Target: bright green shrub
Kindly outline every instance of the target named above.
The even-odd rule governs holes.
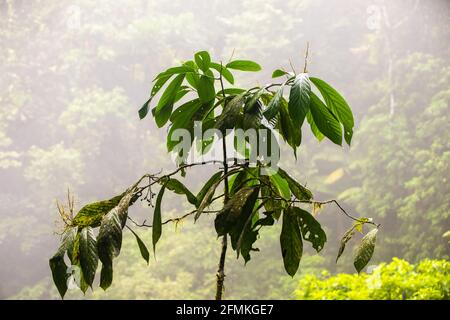
[[[383,300],[397,300],[401,299],[414,300],[448,300],[450,296],[450,262],[446,260],[423,260],[418,265],[413,265],[404,260],[394,258],[390,264],[383,263],[373,269],[370,274],[363,273],[350,275],[351,274],[339,274],[335,276],[331,276],[327,271],[323,271],[321,276],[308,275],[302,278],[299,282],[298,288],[295,292],[296,298],[300,300],[320,300],[324,299],[349,300],[362,300],[366,299]]]

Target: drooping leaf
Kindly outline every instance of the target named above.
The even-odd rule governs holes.
[[[318,78],[311,77],[310,80],[317,88],[320,92],[324,99],[327,106],[343,125],[344,129],[344,138],[348,145],[350,145],[353,133],[354,121],[353,115],[351,110],[349,106],[345,100],[334,88],[324,81]]]
[[[230,171],[225,175],[221,175],[217,177],[215,175],[207,182],[199,193],[203,193],[197,197],[200,203],[194,218],[196,222],[203,212],[206,207],[210,205],[216,189],[224,178],[234,175],[239,170],[235,169]],[[204,193],[205,191],[206,189],[206,193]]]
[[[139,117],[141,120],[145,118],[148,113],[149,109],[149,105],[151,101],[151,98],[149,98],[138,111]]]
[[[234,84],[234,79],[233,75],[225,66],[221,66],[221,65],[217,63],[211,62],[211,65],[209,65],[220,73],[218,74],[222,74],[223,78],[225,78],[230,84]]]
[[[291,87],[289,97],[288,109],[294,126],[301,128],[307,113],[308,113],[310,105],[310,99],[311,87],[308,75],[306,73],[302,73],[297,75],[294,82]]]
[[[350,241],[353,236],[355,232],[355,225],[353,225],[350,229],[346,231],[342,238],[340,242],[340,246],[336,260],[336,264],[338,260],[343,253],[345,249],[347,242]]]
[[[210,189],[216,182],[220,180],[221,177],[223,172],[221,170],[210,177],[207,182],[206,182],[198,193],[196,199],[197,197],[197,207],[200,205],[205,197],[205,196]]]
[[[302,134],[300,126],[294,124],[289,114],[287,102],[284,98],[281,98],[281,102],[279,110],[279,120],[277,123],[276,127],[285,141],[292,147],[294,151],[294,155],[296,155],[296,149],[301,143],[302,138]]]
[[[162,186],[157,196],[154,212],[153,218],[152,229],[152,233],[153,251],[155,252],[157,242],[158,242],[161,236],[162,232],[162,227],[161,208],[161,204],[165,189],[165,185],[163,186]]]
[[[281,177],[286,180],[292,193],[293,193],[298,200],[309,200],[313,198],[313,196],[310,190],[309,190],[305,187],[295,180],[288,174],[283,169],[279,168],[278,171]]]
[[[314,249],[318,252],[322,250],[327,239],[326,235],[319,222],[308,212],[300,208],[296,207],[292,207],[292,211],[297,215],[299,222],[300,229],[304,240],[311,242]]]
[[[49,260],[49,264],[52,274],[53,281],[58,290],[59,294],[63,299],[67,289],[67,281],[69,278],[68,268],[64,260],[64,255],[66,251],[70,249],[73,245],[77,232],[78,227],[69,227],[65,232],[63,236],[61,244],[59,248],[52,258]]]
[[[372,257],[375,248],[376,236],[378,231],[377,227],[369,232],[362,238],[360,243],[356,251],[354,259],[354,266],[358,273],[360,273],[362,269],[366,266]]]
[[[282,255],[285,269],[288,274],[293,277],[297,272],[302,255],[303,249],[303,245],[301,233],[299,226],[297,217],[293,211],[292,213],[292,207],[291,207],[283,211],[282,228],[280,238],[280,242]]]
[[[100,287],[104,290],[106,290],[112,284],[113,276],[113,270],[112,261],[108,261],[110,262],[102,263],[102,266],[100,280]]]
[[[132,232],[136,239],[141,255],[146,262],[149,263],[149,252],[145,244],[142,240],[135,232],[135,231],[130,228],[128,229]]]
[[[290,190],[288,181],[285,180],[281,175],[279,171],[271,173],[269,177],[271,182],[275,188],[278,194],[278,195],[287,200],[290,199],[291,195],[291,191]]]
[[[102,221],[97,238],[97,249],[98,255],[100,259],[103,264],[112,264],[113,258],[118,256],[120,252],[122,241],[122,227],[117,208],[113,208],[109,213],[105,215]]]
[[[254,61],[246,60],[236,60],[229,62],[226,66],[227,68],[232,69],[243,71],[249,71],[254,72],[259,71],[261,70],[261,66],[255,62]]]
[[[211,59],[209,53],[206,51],[202,51],[195,53],[194,58],[195,58],[195,62],[200,69],[205,72],[209,69],[211,63]]]
[[[94,279],[98,264],[98,260],[97,247],[95,236],[91,227],[88,226],[82,229],[80,235],[79,249],[80,251],[80,264],[84,279],[87,285],[92,287],[92,284]]]
[[[236,244],[246,221],[251,214],[259,191],[259,187],[243,187],[232,197],[226,202],[223,208],[216,217],[215,222],[215,226],[218,236],[222,236],[227,233],[232,229],[235,231],[233,239]]]
[[[321,133],[327,137],[333,142],[338,145],[342,145],[342,131],[341,126],[339,122],[331,112],[319,98],[311,91],[311,98],[310,111],[315,124]]]

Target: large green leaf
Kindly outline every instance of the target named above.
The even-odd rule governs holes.
[[[295,127],[301,127],[303,123],[310,106],[310,99],[311,87],[308,75],[306,73],[302,73],[297,75],[294,82],[291,87],[290,91],[288,107],[291,118]]]
[[[367,233],[361,240],[359,245],[356,250],[354,260],[354,266],[358,273],[360,273],[362,269],[366,266],[372,257],[375,247],[376,237],[378,230],[377,228]]]
[[[311,77],[310,79],[313,84],[317,87],[324,99],[326,104],[337,118],[343,124],[344,128],[344,138],[348,145],[350,145],[353,133],[354,121],[353,115],[351,110],[349,106],[345,100],[334,88],[324,81],[318,78]]]
[[[161,236],[162,232],[162,227],[161,208],[161,204],[165,189],[165,185],[163,186],[162,186],[157,196],[157,198],[154,211],[152,227],[152,233],[153,251],[155,252],[157,242],[158,242]]]
[[[88,226],[95,227],[99,226],[101,222],[104,215],[119,204],[120,200],[123,198],[124,194],[121,194],[110,199],[97,202],[89,204],[83,207],[77,214],[72,221],[72,226],[78,226],[81,228]]]
[[[293,211],[292,213],[292,206],[284,211],[282,221],[282,228],[280,238],[280,242],[282,255],[285,269],[288,274],[292,277],[295,275],[298,269],[301,258],[302,257],[303,247],[302,239],[297,217]]]
[[[67,281],[69,278],[68,268],[64,260],[64,256],[66,251],[70,250],[71,253],[77,233],[77,227],[69,227],[64,233],[60,247],[54,255],[49,261],[49,265],[51,270],[54,283],[57,288],[60,295],[63,298],[67,290]]]
[[[80,233],[80,240],[79,244],[80,256],[80,264],[83,275],[84,280],[86,281],[87,285],[92,287],[92,284],[94,279],[98,264],[98,260],[97,247],[95,236],[92,228],[88,226],[82,229]]]
[[[331,112],[320,99],[318,96],[311,92],[311,99],[310,110],[314,123],[321,132],[333,142],[338,145],[342,145],[342,131],[341,126],[339,122]]]
[[[314,249],[318,252],[322,250],[327,239],[326,235],[319,222],[308,212],[300,208],[296,207],[292,207],[292,211],[297,215],[299,222],[300,229],[304,240],[311,242]]]
[[[202,51],[195,53],[194,58],[195,58],[195,62],[200,69],[205,72],[209,69],[211,63],[211,59],[209,53],[206,51]]]
[[[218,74],[222,74],[223,78],[225,78],[230,84],[234,84],[234,79],[233,75],[226,67],[221,65],[217,63],[211,62],[211,65],[209,65],[220,73]]]
[[[227,68],[232,69],[244,71],[250,71],[254,72],[259,71],[261,70],[261,66],[255,62],[254,61],[246,60],[236,60],[229,62],[226,66]]]
[[[148,250],[145,244],[142,240],[135,232],[135,231],[130,228],[128,228],[133,234],[135,236],[141,255],[146,262],[149,263],[149,257],[150,255]]]
[[[293,193],[298,200],[309,200],[313,198],[311,191],[292,178],[288,173],[283,170],[284,169],[278,168],[278,172],[282,178],[286,180],[292,193]]]

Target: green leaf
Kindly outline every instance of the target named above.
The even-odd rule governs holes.
[[[173,122],[169,130],[167,137],[167,148],[170,153],[177,144],[181,142],[181,138],[175,139],[172,137],[176,129],[185,129],[189,131],[189,132],[193,131],[194,121],[194,117],[197,112],[201,109],[202,105],[198,98],[185,103],[174,111],[171,116],[171,121]]]
[[[270,101],[266,109],[263,114],[266,119],[270,123],[274,124],[278,115],[280,111],[281,100],[283,96],[284,85],[282,86],[281,86],[273,97]]]
[[[317,87],[324,99],[327,106],[343,125],[344,129],[344,138],[348,145],[350,145],[353,133],[354,121],[353,115],[351,110],[349,106],[345,100],[336,90],[323,80],[317,78],[311,77],[310,79],[313,84]]]
[[[244,94],[239,94],[241,95],[236,96],[228,103],[226,107],[218,117],[216,122],[215,127],[223,132],[227,129],[233,129],[236,124],[241,113],[241,110],[244,103]]]
[[[274,70],[272,74],[272,78],[275,78],[280,77],[285,75],[289,75],[289,73],[285,71],[280,69],[275,69],[277,70]]]
[[[233,75],[226,67],[221,65],[217,63],[211,62],[211,65],[209,65],[220,73],[218,74],[222,74],[223,78],[225,78],[230,84],[234,84],[234,79]]]
[[[177,94],[184,79],[185,75],[184,74],[180,74],[175,77],[172,81],[167,87],[163,93],[155,109],[155,119],[157,123],[158,127],[162,127],[166,123],[170,116]]]
[[[197,205],[197,199],[187,187],[182,183],[178,180],[173,178],[168,178],[170,179],[164,179],[160,180],[160,183],[165,185],[166,189],[168,189],[176,193],[177,194],[181,194],[185,195],[190,204]]]
[[[226,66],[227,68],[232,69],[243,71],[249,71],[254,72],[259,71],[261,70],[261,66],[255,62],[248,60],[234,60],[236,61],[229,62]]]
[[[240,88],[226,88],[226,89],[218,91],[217,94],[218,96],[229,95],[238,95],[247,91],[247,90]]]
[[[223,172],[221,170],[210,177],[207,182],[206,182],[198,193],[196,199],[197,197],[198,204],[197,202],[197,207],[199,207],[205,197],[205,196],[213,185],[218,181],[220,181],[220,179],[222,175]]]
[[[281,176],[279,172],[275,172],[277,173],[272,173],[269,177],[270,180],[275,187],[275,188],[278,192],[278,195],[282,197],[287,200],[289,200],[291,196],[291,193],[288,182]]]
[[[199,80],[197,89],[199,98],[203,102],[207,102],[211,101],[215,99],[215,94],[214,81],[208,77],[203,75],[202,75]]]
[[[206,51],[202,51],[195,53],[194,58],[195,58],[195,62],[200,69],[205,72],[209,69],[211,61],[211,59],[209,53]]]
[[[311,98],[310,111],[315,124],[319,130],[323,134],[336,144],[342,145],[342,131],[341,126],[339,122],[331,112],[319,98],[311,91]]]
[[[79,247],[80,251],[80,264],[84,279],[87,285],[92,287],[93,280],[94,280],[99,258],[98,259],[96,240],[93,231],[91,227],[86,227],[81,230]]]
[[[282,136],[285,141],[293,148],[295,155],[296,153],[296,149],[301,143],[302,136],[301,129],[298,125],[295,127],[289,114],[287,102],[284,98],[281,98],[281,103],[279,111],[279,120],[276,127]]]
[[[318,252],[322,250],[327,239],[326,235],[319,222],[308,212],[300,208],[296,207],[292,207],[292,211],[297,215],[299,222],[300,229],[304,240],[311,242],[314,249]]]
[[[149,105],[151,101],[151,98],[149,98],[139,110],[138,113],[141,120],[145,118],[148,113],[149,109]]]
[[[310,99],[311,87],[308,75],[306,73],[302,73],[297,75],[294,82],[291,87],[288,105],[289,113],[292,119],[294,127],[301,127],[307,114],[309,110],[310,104]]]
[[[137,234],[130,228],[128,228],[133,234],[135,237],[138,244],[141,255],[146,262],[149,263],[149,252],[145,244]]]
[[[282,178],[286,180],[292,193],[293,193],[298,200],[309,200],[313,198],[313,196],[310,190],[303,186],[295,180],[284,171],[284,170],[280,168],[279,167],[278,172]]]
[[[319,142],[321,142],[325,136],[322,134],[315,123],[310,110],[307,114],[307,120],[310,125],[311,130],[312,132]]]
[[[88,226],[95,227],[99,226],[101,222],[104,215],[119,204],[120,200],[123,198],[124,194],[121,194],[110,199],[92,203],[85,206],[79,211],[72,221],[72,226],[78,226],[81,228]]]
[[[297,217],[293,211],[292,213],[292,207],[287,208],[289,209],[284,210],[282,222],[282,228],[280,238],[280,242],[282,255],[285,269],[288,274],[292,277],[296,274],[302,256],[303,246],[302,238],[299,226]]]
[[[97,248],[98,256],[103,264],[112,264],[113,258],[118,256],[120,252],[122,241],[122,232],[121,219],[120,221],[118,210],[115,208],[106,215],[104,217],[101,224],[97,238]]]
[[[70,248],[72,248],[77,234],[77,227],[69,227],[65,232],[62,239],[62,242],[59,248],[52,258],[49,260],[49,264],[52,274],[53,281],[58,290],[59,293],[62,299],[67,291],[67,281],[70,275],[67,272],[68,268],[64,261],[64,255],[66,251],[71,250]]]
[[[356,251],[354,259],[354,266],[358,273],[360,273],[362,269],[366,266],[372,257],[375,247],[376,237],[378,230],[377,228],[367,233],[362,239]]]
[[[182,66],[180,66],[172,67],[158,74],[153,81],[157,80],[156,81],[160,79],[169,77],[176,74],[181,75],[190,72],[195,72],[195,70],[193,67],[186,64]]]
[[[215,222],[215,226],[218,236],[224,235],[233,229],[236,233],[233,233],[235,241],[231,241],[237,244],[238,239],[248,218],[252,213],[254,204],[255,204],[259,191],[259,187],[243,187],[233,196],[226,202],[223,208],[216,217]]]
[[[160,238],[162,233],[162,229],[161,208],[161,204],[165,189],[165,184],[160,190],[157,197],[154,213],[152,227],[152,233],[153,251],[155,252],[156,245]]]
[[[336,264],[338,260],[343,253],[345,249],[347,242],[350,241],[353,236],[355,232],[356,227],[354,224],[350,229],[346,231],[342,238],[340,242],[340,246],[336,260]]]
[[[104,290],[106,290],[112,284],[113,276],[113,270],[112,261],[111,261],[107,263],[102,263],[102,266],[100,280],[100,287]]]

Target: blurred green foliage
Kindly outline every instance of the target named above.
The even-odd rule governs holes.
[[[320,276],[308,275],[301,279],[295,292],[296,298],[302,300],[319,300],[323,299],[330,300],[402,300],[448,300],[450,297],[450,262],[443,260],[432,260],[426,259],[415,265],[401,259],[395,258],[389,264],[383,263],[375,267],[370,274],[364,273],[360,275],[354,274],[339,274],[332,277],[328,271],[323,271]]]

